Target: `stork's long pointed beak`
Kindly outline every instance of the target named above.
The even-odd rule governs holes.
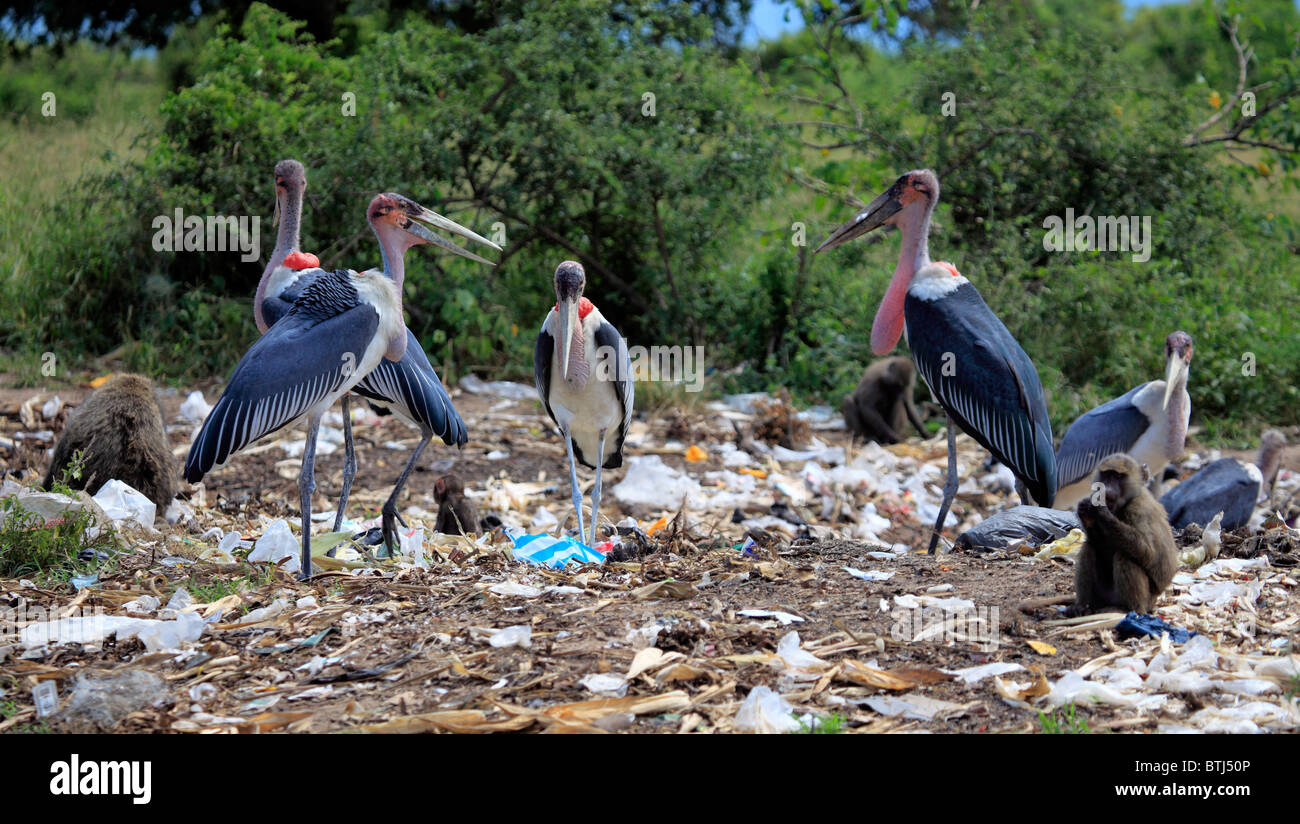
[[[579,307],[577,298],[567,298],[557,301],[557,346],[560,350],[561,374],[566,381],[569,377],[570,355],[572,348],[572,336],[576,333],[581,333],[578,324],[578,317]]]
[[[496,264],[473,253],[433,232],[423,224],[427,224],[487,246],[501,252],[501,247],[467,228],[418,204],[411,203],[407,210],[407,216],[411,219],[404,228],[407,232],[431,244],[456,254],[484,264],[496,266]]]
[[[892,216],[900,211],[903,206],[895,184],[868,204],[866,208],[852,219],[834,230],[820,246],[815,250],[815,254],[834,247],[865,234],[882,225]]]
[[[1187,365],[1181,353],[1174,350],[1168,359],[1166,381],[1166,387],[1161,410],[1166,410],[1181,376],[1186,373]]]

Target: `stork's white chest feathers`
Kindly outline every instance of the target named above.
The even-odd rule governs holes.
[[[301,276],[304,271],[315,273],[322,271],[315,268],[303,270],[291,268],[282,264],[274,269],[267,283],[265,294],[267,298],[278,296],[291,286]]]
[[[358,381],[377,366],[387,350],[390,342],[405,336],[405,327],[396,285],[389,277],[376,270],[368,270],[360,273],[351,272],[353,285],[357,290],[361,302],[372,306],[379,314],[379,326],[373,339],[357,365]]]
[[[913,274],[908,289],[909,295],[920,300],[933,301],[940,299],[950,294],[969,280],[959,274],[950,265],[936,262],[922,267]]]
[[[559,424],[569,430],[585,454],[590,456],[595,454],[598,435],[602,430],[607,433],[606,453],[612,448],[613,435],[622,423],[623,413],[619,396],[613,380],[617,375],[615,353],[600,352],[594,333],[605,322],[598,310],[594,310],[582,320],[583,349],[582,358],[587,362],[587,379],[581,387],[572,385],[562,377],[562,352],[553,351],[548,400]],[[553,310],[547,324],[549,334],[556,338],[555,314]],[[557,340],[556,347],[562,344]]]

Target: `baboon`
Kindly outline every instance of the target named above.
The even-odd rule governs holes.
[[[1287,442],[1285,436],[1279,431],[1275,429],[1265,430],[1262,436],[1260,451],[1256,462],[1262,476],[1262,489],[1270,494],[1280,468],[1282,456]]]
[[[69,479],[69,485],[93,495],[110,479],[121,480],[141,492],[158,506],[160,512],[171,503],[177,491],[177,475],[164,427],[162,414],[153,394],[153,385],[148,378],[133,374],[116,375],[94,392],[69,417],[64,431],[55,447],[49,470],[44,480],[44,487],[48,489],[60,478],[78,450],[82,452],[84,464],[80,479]]]
[[[1080,615],[1108,608],[1149,614],[1157,597],[1170,585],[1178,562],[1176,548],[1166,513],[1146,488],[1142,470],[1134,459],[1127,455],[1117,454],[1108,457],[1099,464],[1094,479],[1093,492],[1079,502],[1077,511],[1086,534],[1086,542],[1075,564],[1076,598],[1069,614]],[[1094,503],[1103,493],[1105,499]]]
[[[477,532],[479,528],[479,521],[476,508],[472,501],[465,497],[463,484],[459,477],[453,474],[441,476],[435,483],[435,498],[440,505],[435,527],[437,533],[453,535],[462,535],[472,532]]]
[[[892,444],[901,441],[906,418],[910,420],[922,437],[928,435],[912,402],[915,380],[915,368],[910,358],[899,356],[874,361],[865,371],[854,392],[844,397],[841,408],[847,427],[854,436],[884,444]]]

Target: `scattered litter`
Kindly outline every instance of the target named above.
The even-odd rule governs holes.
[[[75,721],[89,721],[105,728],[112,727],[129,714],[149,706],[168,697],[166,681],[155,673],[137,668],[131,668],[103,677],[94,677],[80,673],[73,679],[68,697],[61,712],[61,717]]]
[[[1203,530],[1201,543],[1194,548],[1182,551],[1179,555],[1180,563],[1187,566],[1196,567],[1207,561],[1211,561],[1217,558],[1222,544],[1222,518],[1224,513],[1220,510]]]
[[[643,505],[658,509],[677,509],[685,502],[687,506],[697,508],[704,505],[704,500],[699,482],[665,464],[658,455],[629,456],[625,462],[626,469],[624,479],[611,488],[612,495],[626,505]]]
[[[627,681],[623,676],[615,674],[600,674],[595,673],[584,676],[578,683],[595,694],[621,698],[626,694],[628,686]]]
[[[544,534],[525,534],[512,537],[514,546],[513,553],[517,559],[558,569],[563,568],[568,562],[603,564],[604,555],[572,538],[567,537],[557,538]]]
[[[806,619],[786,612],[758,609],[739,610],[736,614],[753,618],[773,618],[783,625],[787,625],[798,622],[802,622]]]
[[[531,647],[531,625],[516,625],[498,631],[489,637],[489,644],[494,647],[503,648],[515,646],[526,648]]]
[[[993,514],[975,526],[959,535],[956,542],[958,548],[977,551],[1003,549],[1022,543],[1028,546],[1038,546],[1062,537],[1081,526],[1076,513],[1040,507],[1021,505]]]
[[[515,596],[528,598],[532,598],[541,595],[541,590],[532,586],[512,581],[506,581],[489,587],[488,590],[492,593],[504,596]]]
[[[487,382],[470,373],[462,377],[459,385],[468,392],[477,395],[488,395],[517,401],[537,399],[537,391],[535,387],[507,381],[495,381]]]
[[[300,559],[301,547],[299,540],[294,536],[287,521],[283,519],[276,519],[255,542],[253,549],[248,556],[249,562],[268,562],[279,567],[289,574],[298,573],[301,569]]]
[[[967,685],[972,685],[990,676],[999,676],[1011,672],[1020,671],[1024,669],[1022,665],[1011,662],[993,662],[993,663],[953,670],[941,670],[945,672],[954,675]]]
[[[559,519],[544,506],[538,508],[533,517],[530,526],[535,529],[543,531],[548,531],[559,527]]]
[[[852,576],[867,581],[885,581],[894,576],[896,572],[890,571],[862,571],[852,567],[846,566],[842,568]]]
[[[889,717],[900,717],[925,721],[941,718],[950,718],[964,713],[964,706],[918,694],[909,694],[900,696],[877,696],[860,699],[862,703],[881,715]]]
[[[764,733],[766,734],[796,732],[801,729],[800,723],[794,716],[795,708],[780,695],[766,686],[758,686],[752,689],[740,706],[734,720],[734,726],[738,731]]]
[[[1173,626],[1156,616],[1139,614],[1131,610],[1115,628],[1120,638],[1127,638],[1149,636],[1159,637],[1163,633],[1168,633],[1171,642],[1183,644],[1198,633]]]
[[[799,633],[791,630],[783,636],[778,643],[776,654],[770,662],[773,667],[781,670],[783,675],[797,681],[806,681],[817,680],[831,665],[827,662],[801,648]]]
[[[207,404],[202,393],[198,391],[192,391],[181,405],[179,410],[182,421],[192,424],[201,424],[211,411],[212,406]]]
[[[149,652],[178,649],[184,644],[191,643],[198,640],[206,627],[203,617],[193,612],[179,614],[174,620],[165,621],[161,620],[145,621],[146,625],[138,630],[137,636]]]
[[[43,718],[52,714],[58,708],[58,700],[57,681],[50,679],[37,683],[32,689],[32,696],[35,709],[36,718]]]
[[[1094,703],[1122,707],[1132,707],[1136,702],[1135,698],[1120,692],[1107,685],[1086,679],[1078,671],[1070,671],[1051,686],[1051,690],[1045,700],[1050,707],[1060,707],[1068,703],[1083,705]]]

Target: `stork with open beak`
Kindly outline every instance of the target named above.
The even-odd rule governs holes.
[[[954,422],[1014,472],[1022,500],[1049,507],[1056,493],[1056,469],[1050,421],[1040,380],[1032,361],[974,287],[951,263],[931,262],[928,250],[929,224],[940,193],[938,177],[930,170],[916,170],[906,173],[851,220],[833,231],[816,252],[835,247],[886,224],[899,227],[902,242],[899,261],[871,328],[871,346],[877,356],[890,353],[905,330],[918,370],[947,414],[948,470],[943,499],[929,547],[933,553],[958,485]]]
[[[1165,465],[1182,457],[1190,418],[1190,398],[1187,387],[1194,347],[1192,337],[1184,331],[1174,331],[1165,341],[1166,378],[1141,384],[1123,395],[1091,410],[1076,420],[1065,433],[1056,456],[1059,489],[1054,504],[1057,509],[1072,509],[1090,491],[1092,474],[1097,464],[1111,453],[1127,453],[1139,463],[1147,466],[1153,479],[1161,478]]]
[[[564,440],[569,463],[572,500],[577,514],[579,539],[595,545],[600,506],[602,469],[622,466],[622,450],[634,407],[633,377],[626,341],[583,294],[586,273],[578,262],[564,261],[555,270],[554,281],[557,302],[546,318],[536,343],[534,358],[535,380],[539,398]],[[595,469],[590,538],[583,526],[582,496],[576,473],[576,462]]]
[[[382,535],[389,555],[393,555],[397,521],[406,525],[397,510],[397,501],[423,450],[436,434],[447,445],[463,446],[467,441],[467,429],[415,335],[407,328],[405,353],[398,361],[384,360],[354,387],[354,393],[364,397],[379,414],[392,413],[419,429],[421,437],[382,508]],[[499,251],[498,245],[398,194],[388,193],[375,196],[368,209],[368,219],[380,243],[385,273],[401,288],[404,278],[404,255],[411,246],[428,243],[455,250],[457,254],[488,265],[494,264],[428,231],[419,221],[455,232]],[[345,428],[350,436],[350,418],[344,397]],[[346,501],[346,485],[339,507],[340,517]]]
[[[412,469],[426,445],[435,434],[448,445],[462,446],[467,440],[467,430],[416,337],[406,329],[406,352],[397,362],[386,359],[353,389],[383,415],[391,412],[420,429],[421,439],[382,510],[382,533],[389,555],[393,553],[397,521],[402,521],[395,504]],[[287,313],[307,283],[321,271],[316,256],[299,250],[299,238],[303,197],[306,186],[305,169],[297,160],[282,160],[275,167],[276,213],[279,225],[276,247],[264,271],[254,301],[255,320],[262,333]],[[367,218],[380,244],[384,273],[396,283],[400,294],[404,277],[404,253],[414,245],[431,244],[487,265],[495,265],[430,231],[424,224],[443,229],[501,251],[495,243],[403,196],[387,192],[375,197],[367,209]],[[356,471],[355,447],[351,424],[350,395],[342,397],[345,454],[342,488],[333,530],[340,530]]]
[[[380,195],[372,202],[370,216],[385,253],[385,270],[329,272],[311,265],[314,257],[280,248],[296,246],[297,221],[284,231],[258,291],[257,309],[268,328],[241,359],[223,393],[204,422],[188,454],[183,477],[193,484],[245,446],[298,420],[307,420],[308,433],[299,480],[302,523],[302,576],[310,576],[310,515],[316,442],[321,419],[333,402],[344,396],[383,363],[419,362],[428,363],[402,321],[402,255],[409,246],[424,242],[460,249],[412,220],[405,210],[377,209],[394,196]],[[472,232],[430,212],[417,218],[441,227],[455,226],[462,235],[478,238]],[[418,405],[420,392],[411,392],[409,399],[396,392],[390,402]],[[346,402],[344,413],[350,465],[355,469]],[[351,478],[346,478],[341,513]],[[459,254],[487,263],[462,249]],[[444,418],[443,425],[449,434],[453,428]],[[436,422],[437,414],[430,408],[429,419]],[[464,438],[462,421],[458,440]],[[435,390],[425,386],[424,396]]]

